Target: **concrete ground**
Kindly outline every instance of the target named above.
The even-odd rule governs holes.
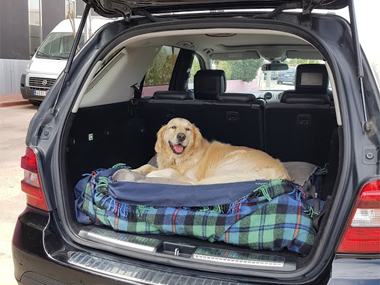
[[[20,182],[23,178],[23,172],[20,166],[21,157],[25,154],[25,139],[29,123],[32,117],[36,112],[38,108],[28,104],[7,104],[6,107],[0,107],[0,285],[13,285],[17,284],[13,272],[13,263],[11,249],[11,242],[14,228],[18,215],[25,209],[25,195],[21,190]]]

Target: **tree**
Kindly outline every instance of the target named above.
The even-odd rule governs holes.
[[[229,62],[225,61],[217,61],[216,64],[216,69],[219,69],[224,70],[224,71],[226,75],[226,80],[230,80],[231,78],[232,70],[230,65]]]
[[[258,70],[260,69],[263,63],[263,59],[249,59],[245,60],[223,61],[216,61],[216,67],[225,71],[227,79],[236,80],[242,80],[245,82],[250,82],[256,78]]]
[[[177,54],[172,52],[169,47],[163,47],[156,56],[147,72],[144,85],[148,86],[169,85],[173,69],[177,58]]]
[[[191,67],[189,79],[189,83],[193,83],[194,81],[194,77],[198,70],[199,71],[201,68],[198,60],[195,56],[193,62],[193,63]]]
[[[287,64],[291,66],[296,66],[300,64],[316,64],[320,63],[320,60],[304,59],[288,59],[284,62]]]

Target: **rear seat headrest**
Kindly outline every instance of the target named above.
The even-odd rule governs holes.
[[[224,93],[226,89],[226,78],[224,70],[199,70],[194,77],[194,94],[196,99],[216,100],[216,96],[220,93]]]
[[[253,103],[257,102],[256,96],[252,94],[238,93],[221,93],[217,95],[217,100],[221,102],[241,103]]]
[[[179,100],[194,100],[194,96],[193,92],[189,91],[156,91],[153,95],[153,99],[158,99],[158,100],[162,99]]]
[[[321,94],[326,94],[328,87],[328,75],[326,67],[324,64],[301,64],[297,66],[296,75],[295,93]]]
[[[287,93],[282,95],[281,102],[282,102],[290,104],[313,104],[317,105],[330,104],[330,99],[329,95],[325,94],[303,94]]]

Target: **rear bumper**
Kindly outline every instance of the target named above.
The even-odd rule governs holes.
[[[97,275],[77,268],[67,263],[67,256],[71,252],[69,247],[65,244],[61,238],[55,239],[56,236],[44,233],[49,220],[48,213],[33,209],[28,207],[18,218],[16,225],[12,243],[12,253],[13,257],[15,278],[18,283],[26,285],[33,284],[53,284],[57,285],[64,284],[110,284],[114,285],[119,284],[136,284],[134,283],[116,281],[108,276]],[[53,256],[47,253],[48,250],[52,250]],[[47,242],[44,243],[44,235]],[[61,247],[59,250],[54,249]]]
[[[17,221],[13,238],[12,247],[15,277],[18,283],[26,285],[31,284],[111,284],[155,284],[184,285],[207,284],[220,285],[224,284],[237,285],[251,284],[251,281],[237,281],[240,276],[235,276],[231,279],[227,280],[219,274],[208,273],[191,270],[183,270],[179,268],[155,264],[102,253],[98,251],[68,243],[59,231],[50,222],[53,218],[47,213],[33,208],[27,207],[19,217]],[[362,259],[357,257],[334,260],[329,281],[328,282],[328,270],[324,278],[311,284],[362,284],[367,285],[380,284],[380,258]],[[305,284],[299,282],[293,284]]]
[[[373,285],[380,285],[380,256],[369,259],[358,258],[353,256],[352,258],[345,258],[335,259],[332,265],[331,278],[328,284],[331,285],[348,285],[352,284]]]
[[[60,285],[67,284],[108,284],[112,285],[147,284],[187,285],[206,284],[221,285],[225,284],[236,285],[249,285],[244,283],[224,279],[219,275],[210,273],[207,277],[202,273],[191,270],[183,270],[179,268],[167,266],[121,257],[117,255],[107,255],[101,252],[67,243],[60,232],[53,226],[51,214],[28,207],[18,218],[15,229],[12,246],[15,277],[18,283],[23,285],[50,284]]]

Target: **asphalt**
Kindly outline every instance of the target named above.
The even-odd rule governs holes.
[[[25,139],[29,123],[32,117],[37,112],[37,107],[33,106],[26,100],[27,104],[20,104],[17,99],[12,101],[2,101],[8,103],[1,106],[0,111],[0,212],[0,285],[16,285],[17,283],[14,277],[13,262],[11,248],[11,242],[15,225],[17,218],[25,208],[26,204],[25,194],[21,190],[21,184],[20,182],[23,178],[23,172],[20,166],[21,156],[24,156],[26,147]]]

